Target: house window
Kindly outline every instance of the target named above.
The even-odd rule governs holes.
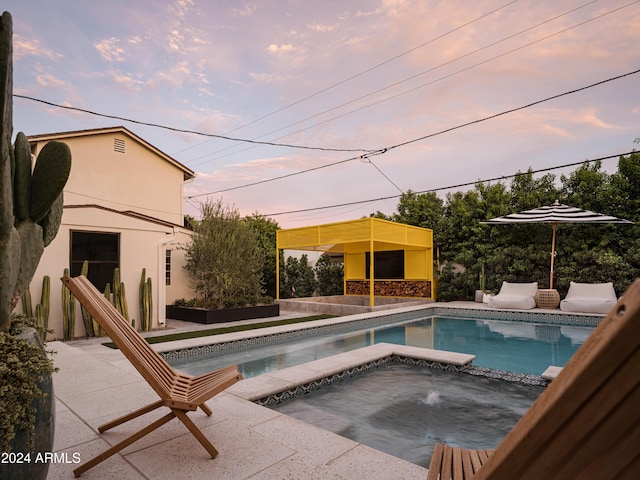
[[[125,143],[124,139],[114,138],[114,151],[117,153],[125,153]]]
[[[104,292],[105,285],[112,282],[114,269],[119,267],[119,245],[120,235],[117,233],[104,233],[81,231],[71,231],[70,272],[72,276],[80,275],[81,270],[84,260],[88,261],[88,272],[87,277],[95,287]]]
[[[165,282],[167,286],[171,286],[171,250],[166,250],[165,265]]]

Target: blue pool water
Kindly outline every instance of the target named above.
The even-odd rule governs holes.
[[[476,355],[473,365],[527,374],[540,375],[551,365],[564,366],[594,328],[492,320],[431,316],[423,318],[390,325],[344,333],[327,333],[224,351],[208,356],[197,356],[171,361],[172,365],[192,375],[198,375],[229,364],[237,363],[242,374],[247,378],[382,342],[423,347]]]

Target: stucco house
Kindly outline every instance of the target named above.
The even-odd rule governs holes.
[[[51,279],[51,296],[49,328],[55,330],[47,339],[62,339],[63,328],[60,278],[67,267],[73,275],[78,275],[85,259],[89,262],[89,278],[102,292],[106,283],[111,281],[115,266],[120,268],[121,281],[125,284],[130,317],[139,325],[139,286],[143,267],[152,280],[153,310],[152,326],[156,328],[165,325],[165,306],[178,298],[195,296],[189,287],[189,276],[184,268],[184,245],[190,241],[190,231],[184,227],[183,204],[183,185],[194,178],[194,172],[124,127],[115,127],[28,136],[34,160],[46,143],[53,140],[65,142],[72,152],[72,168],[64,193],[64,208],[61,226],[56,238],[45,250],[30,287],[33,305],[39,302],[43,276],[48,275]],[[76,314],[75,337],[86,335],[78,305]]]

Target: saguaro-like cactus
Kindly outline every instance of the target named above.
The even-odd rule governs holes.
[[[152,322],[152,288],[151,278],[146,278],[146,270],[144,267],[142,271],[139,289],[139,300],[141,324],[141,329],[148,332],[151,328]]]
[[[25,292],[23,294],[21,298],[22,305],[22,309],[23,313],[29,317],[33,317],[33,313],[32,300],[30,290],[28,287]]]
[[[88,337],[92,337],[96,336],[97,332],[95,329],[95,323],[93,318],[86,308],[80,303],[82,317],[85,328],[86,333]],[[86,277],[88,274],[88,261],[85,260],[81,268],[81,275]]]
[[[120,271],[118,267],[115,267],[113,275],[113,283],[111,287],[113,291],[113,303],[118,312],[121,313],[126,320],[129,321],[128,308],[126,297],[126,292],[125,285],[120,280]]]
[[[72,292],[63,284],[61,292],[62,309],[63,313],[63,336],[64,340],[69,340],[74,338],[76,310],[76,299]],[[64,268],[64,276],[69,276],[69,268]]]
[[[69,176],[71,165],[71,154],[67,145],[60,142],[50,142],[42,148],[32,172],[31,148],[25,135],[21,131],[16,137],[15,145],[10,144],[13,133],[12,114],[13,73],[12,66],[12,21],[10,13],[4,12],[0,22],[0,106],[2,121],[0,135],[0,329],[7,330],[11,322],[11,313],[27,288],[32,279],[45,247],[51,242],[57,233],[62,215],[62,192]]]
[[[44,342],[48,329],[48,324],[50,308],[50,276],[44,276],[43,278],[40,303],[35,306],[35,311],[32,305],[32,300],[30,290],[28,287],[21,298],[22,308],[23,313],[29,317],[33,317],[37,326],[37,330],[40,337]]]
[[[35,306],[35,319],[38,333],[41,339],[45,342],[47,333],[50,309],[50,276],[44,276],[43,279],[41,297],[40,303]]]

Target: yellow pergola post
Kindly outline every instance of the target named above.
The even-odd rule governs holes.
[[[280,250],[277,244],[276,247],[276,299],[279,299],[280,288],[279,287],[279,252]]]
[[[370,273],[369,286],[369,307],[375,307],[374,284],[374,277],[375,279],[374,270],[374,243],[373,226],[373,222],[370,222],[369,244],[370,258],[370,262],[369,269]]]

